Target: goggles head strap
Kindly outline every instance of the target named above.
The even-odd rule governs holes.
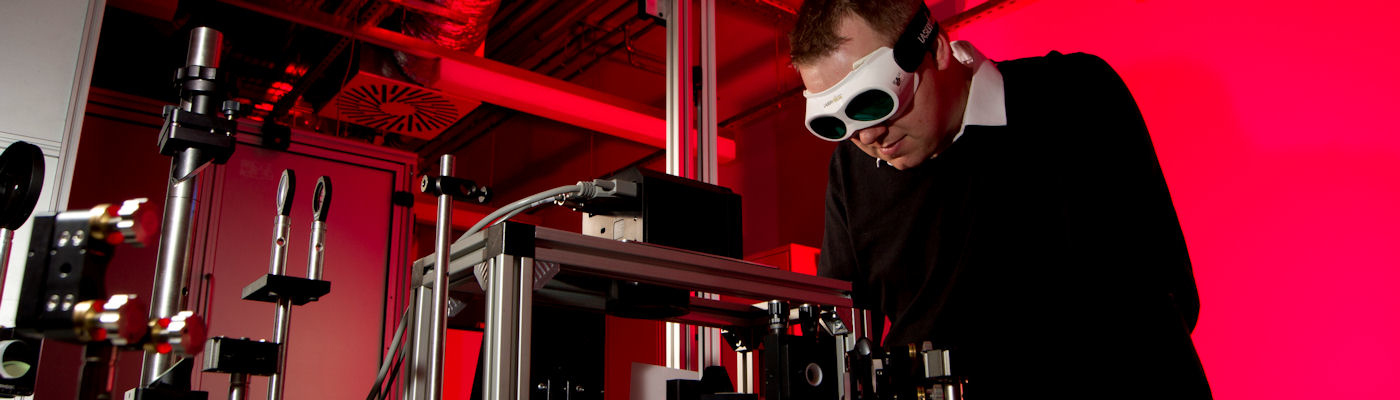
[[[896,62],[904,71],[912,73],[916,71],[925,53],[933,53],[936,49],[939,27],[937,21],[932,19],[929,9],[921,1],[920,9],[915,14],[909,23],[896,41],[893,51]]]

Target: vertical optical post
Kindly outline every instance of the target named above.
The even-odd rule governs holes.
[[[222,33],[206,27],[196,27],[191,33],[187,53],[186,65],[176,71],[174,84],[179,88],[181,100],[179,107],[166,106],[165,119],[158,142],[161,154],[173,158],[168,181],[168,187],[149,316],[153,319],[172,317],[185,307],[184,288],[187,271],[189,239],[196,202],[197,174],[211,162],[221,164],[227,161],[234,149],[235,116],[241,107],[237,102],[227,100],[220,81],[222,75],[218,70],[222,48]],[[143,362],[142,385],[150,384],[173,364],[172,354],[148,353]]]
[[[284,170],[279,183],[277,194],[277,215],[275,219],[273,250],[269,270],[271,275],[286,275],[286,262],[289,244],[290,228],[290,214],[295,192],[295,173],[291,170]],[[287,351],[287,341],[290,330],[290,315],[291,309],[290,298],[281,297],[276,300],[273,341],[279,345],[276,372],[269,377],[268,388],[268,400],[279,400],[284,393]]]
[[[332,192],[330,177],[322,176],[317,181],[313,194],[313,222],[309,250],[307,273],[307,278],[313,280],[320,280],[322,276],[324,267],[326,220],[329,210]]]
[[[486,352],[485,385],[484,400],[514,400],[528,397],[528,382],[530,374],[530,351],[533,275],[533,258],[503,253],[486,262],[486,278],[483,282],[486,295],[486,331],[484,337]],[[490,241],[509,240],[509,235],[491,235]]]
[[[427,364],[426,394],[428,399],[433,400],[441,399],[447,312],[447,295],[448,287],[446,266],[450,264],[451,241],[452,197],[450,193],[442,193],[438,195],[435,249],[436,262],[433,272],[429,342]],[[443,155],[440,159],[440,177],[450,177],[454,172],[455,158],[451,155]]]
[[[206,357],[204,371],[230,374],[230,400],[240,400],[246,397],[248,375],[269,376],[267,400],[278,400],[284,398],[287,377],[286,362],[290,352],[290,314],[293,306],[300,306],[316,301],[330,292],[330,282],[319,279],[321,274],[325,223],[331,197],[329,178],[324,176],[318,179],[313,199],[313,225],[311,257],[308,267],[309,279],[286,275],[286,264],[290,233],[289,217],[294,198],[295,176],[292,170],[284,170],[277,193],[272,254],[269,264],[269,273],[253,281],[242,290],[242,299],[276,304],[273,342],[217,337],[210,341],[211,352],[220,357]]]
[[[438,196],[435,247],[435,264],[431,271],[415,276],[414,290],[415,294],[415,333],[412,337],[412,354],[409,372],[409,399],[440,400],[442,395],[444,353],[447,320],[448,282],[447,268],[450,258],[452,209],[453,195],[461,193],[463,181],[453,178],[455,156],[441,155],[439,177],[424,176],[419,187],[422,192]],[[431,275],[432,280],[431,287],[425,286],[422,282]]]

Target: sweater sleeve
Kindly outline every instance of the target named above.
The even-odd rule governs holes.
[[[1096,230],[1107,233],[1105,242],[1114,248],[1112,257],[1124,261],[1119,267],[1131,270],[1118,272],[1135,278],[1146,288],[1163,291],[1180,316],[1185,332],[1192,332],[1197,321],[1200,304],[1185,241],[1158,158],[1141,112],[1123,80],[1104,60],[1092,55],[1078,53],[1066,55],[1065,65],[1074,69],[1065,72],[1082,92],[1079,112],[1087,113],[1089,126],[1067,142],[1075,148],[1077,165],[1086,177],[1086,192],[1098,200],[1090,203],[1100,220],[1094,221]]]
[[[818,264],[818,274],[822,276],[851,281],[856,276],[854,255],[847,217],[843,163],[840,153],[844,150],[839,145],[833,153],[829,165],[828,183],[825,196],[825,218],[822,247]]]

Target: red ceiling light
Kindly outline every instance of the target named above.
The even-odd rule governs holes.
[[[284,71],[285,74],[295,77],[300,77],[305,75],[308,70],[308,66],[297,64],[288,64]]]

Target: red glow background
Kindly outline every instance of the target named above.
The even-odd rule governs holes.
[[[1044,0],[1012,7],[953,32],[953,38],[969,40],[995,60],[1041,55],[1051,50],[1099,54],[1118,70],[1133,92],[1148,123],[1187,238],[1202,302],[1200,322],[1193,336],[1217,399],[1397,398],[1393,384],[1400,376],[1400,230],[1400,136],[1393,121],[1400,91],[1400,31],[1395,27],[1400,7],[1389,1],[1321,2],[1285,1]]]
[[[1038,56],[1051,51],[1096,53],[1116,68],[1130,87],[1147,121],[1188,242],[1202,304],[1199,324],[1193,336],[1217,399],[1397,399],[1393,383],[1400,380],[1400,274],[1400,129],[1391,119],[1400,107],[1400,4],[1378,0],[1343,2],[1238,0],[1017,0],[1014,4],[955,30],[952,38],[969,40],[994,60]],[[745,195],[745,248],[752,253],[788,243],[819,244],[821,196],[829,144],[812,140],[800,126],[800,102],[736,135],[739,156],[722,182]],[[633,360],[659,362],[659,338],[651,325],[609,318],[608,398],[625,398],[627,365]],[[628,336],[657,342],[628,343]],[[782,169],[784,178],[764,172]]]

